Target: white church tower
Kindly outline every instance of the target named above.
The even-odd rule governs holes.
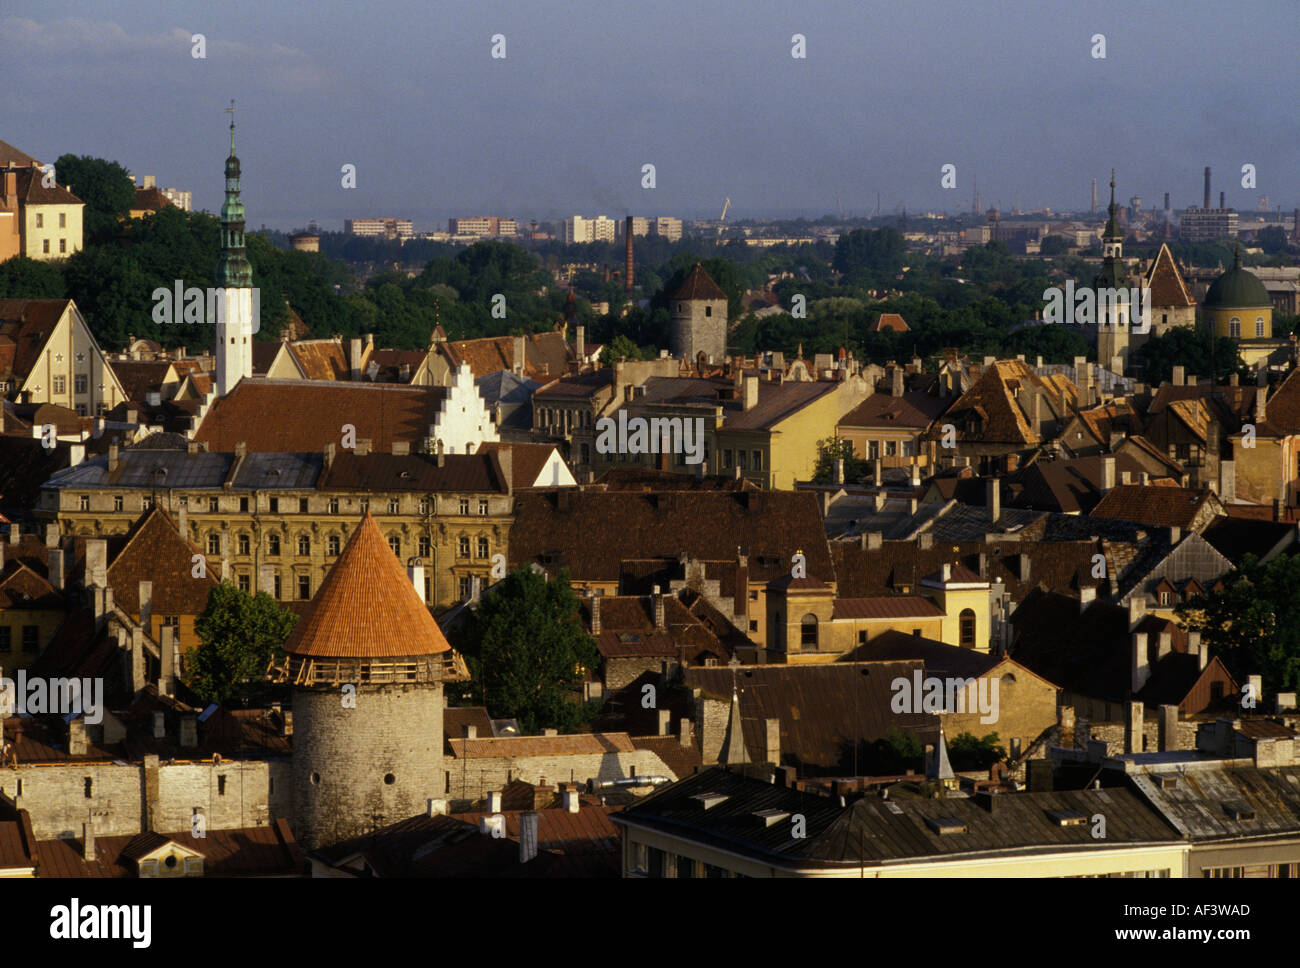
[[[245,216],[240,194],[240,163],[235,154],[234,137],[234,104],[233,100],[230,112],[231,152],[225,163],[225,198],[221,212],[222,251],[217,274],[218,296],[215,309],[216,318],[208,321],[215,324],[216,385],[218,396],[227,395],[241,379],[252,375],[252,339],[258,328],[258,296],[252,285],[251,267],[245,253]]]

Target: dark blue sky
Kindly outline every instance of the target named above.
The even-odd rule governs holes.
[[[569,214],[716,216],[729,195],[732,217],[832,213],[840,200],[855,215],[881,211],[970,208],[975,177],[986,205],[1086,209],[1092,177],[1104,188],[1110,167],[1118,168],[1119,196],[1158,206],[1169,190],[1175,207],[1199,203],[1205,164],[1232,206],[1253,210],[1262,194],[1287,209],[1300,203],[1300,72],[1295,65],[1295,0],[1148,2],[1008,0],[985,4],[847,0],[688,2],[447,3],[323,0],[314,3],[73,0],[0,13],[0,56],[8,99],[1,139],[50,162],[65,151],[111,158],[166,185],[192,189],[197,209],[219,207],[229,98],[238,99],[238,138],[250,224],[291,228],[316,218],[324,228],[340,228],[345,217],[408,216],[424,229],[453,215],[498,214],[544,219]],[[206,34],[206,60],[191,58],[190,34]],[[940,188],[940,167],[957,165],[957,189]],[[344,163],[357,165],[357,189],[339,186]],[[490,36],[505,34],[507,58],[490,58]],[[1256,165],[1258,188],[1241,188],[1241,165]],[[641,165],[656,164],[657,188],[641,188]],[[807,58],[791,58],[793,33],[807,36]],[[1106,36],[1106,59],[1089,54],[1094,33]]]

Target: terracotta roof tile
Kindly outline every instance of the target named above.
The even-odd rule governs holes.
[[[448,652],[450,648],[437,624],[412,585],[402,565],[391,550],[371,515],[366,514],[311,602],[308,613],[297,623],[284,648],[287,653],[306,656],[375,658],[426,655]]]
[[[117,605],[130,614],[139,615],[139,582],[152,581],[152,612],[156,615],[199,615],[205,608],[211,591],[218,583],[211,571],[205,571],[203,578],[192,578],[193,556],[202,554],[189,540],[181,536],[175,522],[161,506],[156,506],[141,516],[132,527],[125,546],[108,567],[107,575]]]

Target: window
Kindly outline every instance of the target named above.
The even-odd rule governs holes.
[[[209,497],[208,502],[208,509],[209,513],[219,513],[219,497]]]
[[[329,498],[327,505],[327,510],[329,514],[339,514],[339,503],[337,498]]]
[[[459,512],[461,515],[468,516],[470,512],[469,498],[461,498],[459,501]]]
[[[35,228],[43,228],[43,214],[38,212],[35,216]]]
[[[79,395],[88,393],[88,377],[84,374],[79,374],[74,376],[74,392]]]
[[[885,457],[893,457],[897,456],[897,442],[893,440],[889,440],[885,442]]]
[[[733,460],[733,453],[731,449],[726,449],[722,451],[723,459],[723,466],[724,470],[728,470],[732,468]]]
[[[123,496],[119,495],[114,497],[114,511],[123,511]]]
[[[360,513],[364,514],[368,512],[370,507],[370,502],[368,498],[363,498],[358,500],[358,504]]]
[[[89,495],[79,495],[79,511],[90,511],[90,500]]]
[[[281,552],[280,535],[273,533],[268,536],[268,554],[271,556],[279,556]]]
[[[57,375],[53,377],[53,393],[60,395],[66,393],[66,376]]]
[[[1163,589],[1159,594],[1159,602],[1162,607],[1167,607],[1169,604],[1169,592]]]
[[[244,513],[248,512],[249,508],[249,497],[239,497],[240,505],[239,510]]]
[[[959,645],[964,648],[973,648],[976,644],[976,615],[972,609],[967,608],[962,610],[959,615]]]
[[[485,499],[479,499],[479,516],[487,516],[489,513],[489,502]]]
[[[67,240],[61,238],[59,241],[59,252],[64,255],[67,251]],[[64,218],[61,214],[60,219]]]
[[[801,649],[808,650],[816,650],[818,646],[818,619],[811,613],[804,616],[801,621]]]
[[[249,555],[251,543],[249,535],[245,533],[240,533],[237,538],[237,542],[238,554],[243,555]]]
[[[308,513],[308,498],[299,498],[299,513],[304,514]]]
[[[0,653],[12,653],[12,629],[8,626],[0,626]]]
[[[458,580],[459,598],[462,600],[469,598],[472,590],[471,585],[471,579],[467,577],[463,577]]]
[[[388,544],[394,555],[400,559],[401,555],[400,541],[400,537],[396,536],[391,536],[388,540]]]
[[[580,446],[580,463],[585,465],[590,463],[590,446],[586,443],[582,443]]]
[[[461,537],[458,542],[458,547],[459,557],[464,558],[469,558],[471,553],[470,540],[468,537]]]
[[[216,556],[220,554],[220,537],[218,533],[214,532],[208,535],[207,544],[207,554]]]
[[[153,500],[152,496],[143,496],[141,500],[141,511],[147,511],[153,507]]]
[[[248,594],[251,590],[250,576],[246,573],[241,573],[237,575],[237,584],[240,591]]]
[[[310,556],[311,552],[311,543],[310,536],[304,534],[298,537],[298,556]]]
[[[417,553],[420,558],[424,559],[430,557],[431,553],[431,543],[429,537],[425,536],[421,536],[418,540]]]
[[[752,467],[754,471],[761,471],[763,468],[763,455],[761,450],[754,450],[752,453]]]
[[[337,556],[340,552],[341,541],[339,535],[330,535],[327,540],[327,551],[330,556]]]
[[[661,878],[665,876],[665,852],[657,848],[647,847],[647,869],[650,877]]]
[[[393,515],[399,514],[400,508],[400,502],[398,498],[390,498],[388,502],[388,514]]]
[[[224,796],[226,791],[226,776],[220,775],[218,778],[218,796]]]
[[[278,600],[282,598],[282,587],[281,576],[279,572],[275,571],[273,574],[274,597]]]
[[[179,628],[179,615],[162,616],[162,627]]]
[[[1263,338],[1265,335],[1264,317],[1258,316],[1256,320],[1255,334],[1257,338]]]
[[[1224,693],[1224,683],[1221,681],[1215,681],[1211,683],[1211,695],[1212,701],[1218,701],[1223,699]]]
[[[279,510],[278,505],[278,498],[274,497],[268,498],[268,509],[271,514],[277,514]]]
[[[712,313],[712,306],[705,306],[705,317],[711,317]]]
[[[42,242],[42,250],[43,254],[50,254],[50,240],[45,238]],[[38,221],[42,217],[38,215]]]
[[[485,537],[480,537],[478,540],[478,558],[485,559],[490,556],[489,547],[489,540]]]
[[[75,410],[78,416],[82,416],[83,417],[87,416],[87,406],[83,403],[79,403],[75,405]]]
[[[736,452],[737,467],[742,471],[747,470],[747,452],[742,449],[738,449]]]
[[[1241,337],[1241,322],[1239,318],[1234,316],[1230,319],[1229,323],[1230,337],[1236,339]]]
[[[93,797],[93,777],[84,777],[83,784],[83,792],[84,798],[89,799]]]
[[[297,582],[298,586],[298,600],[310,600],[310,576],[304,574],[298,576]]]
[[[66,228],[66,213],[59,213],[59,228]]]
[[[422,498],[419,503],[419,513],[422,515],[428,515],[431,510],[431,503],[429,498]]]

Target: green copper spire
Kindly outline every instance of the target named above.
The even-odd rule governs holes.
[[[1119,231],[1116,217],[1117,207],[1115,201],[1115,174],[1113,168],[1110,182],[1111,196],[1108,209],[1109,217],[1104,229],[1103,239],[1119,241],[1122,237]]]
[[[231,149],[225,165],[225,199],[221,212],[221,225],[222,250],[217,275],[217,284],[223,288],[252,288],[251,267],[247,259],[245,249],[245,214],[240,195],[240,163],[235,154],[234,137],[234,100],[227,110],[230,115]]]
[[[1103,231],[1103,260],[1099,273],[1094,277],[1093,284],[1095,288],[1124,288],[1127,284],[1127,272],[1124,266],[1122,256],[1122,234],[1118,227],[1117,208],[1115,201],[1115,176],[1113,168],[1110,183],[1111,198],[1108,210],[1109,216]]]

